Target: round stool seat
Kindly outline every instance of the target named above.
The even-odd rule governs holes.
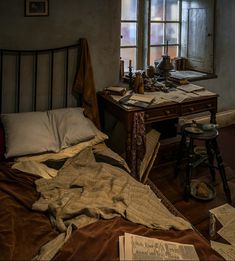
[[[206,130],[203,129],[203,124],[199,124],[187,123],[189,124],[184,124],[181,129],[182,133],[185,132],[186,135],[191,138],[199,140],[210,140],[216,138],[218,135],[219,134],[217,129],[215,128],[213,128]]]

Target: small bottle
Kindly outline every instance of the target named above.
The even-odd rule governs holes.
[[[142,75],[140,78],[138,92],[140,94],[144,94],[144,81],[142,77]]]

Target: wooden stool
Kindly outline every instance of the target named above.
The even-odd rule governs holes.
[[[199,164],[207,159],[209,164],[208,164],[211,175],[214,182],[215,180],[215,173],[216,175],[214,163],[215,157],[217,162],[217,167],[219,171],[223,184],[223,186],[226,197],[228,203],[231,203],[231,195],[230,190],[228,185],[225,171],[222,158],[219,149],[217,142],[218,131],[215,127],[208,130],[203,131],[203,125],[197,124],[193,124],[189,123],[182,126],[181,130],[182,134],[177,162],[175,169],[175,176],[177,176],[182,159],[186,153],[186,158],[187,162],[186,169],[186,173],[185,188],[184,195],[186,200],[188,200],[191,192],[191,182],[192,172],[193,168]],[[195,139],[196,140],[204,141],[205,143],[207,154],[196,161],[195,162],[194,144]]]

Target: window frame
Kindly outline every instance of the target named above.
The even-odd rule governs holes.
[[[174,23],[178,24],[178,44],[168,44],[168,46],[178,46],[178,56],[180,55],[181,49],[181,30],[182,22],[181,18],[182,8],[182,0],[178,0],[179,2],[179,21],[174,20],[170,21],[166,20],[156,21],[151,21],[151,0],[137,0],[137,20],[121,20],[121,24],[124,23],[131,23],[135,22],[137,26],[136,37],[136,45],[132,45],[124,46],[120,45],[120,50],[126,48],[136,48],[136,70],[140,70],[147,67],[150,63],[150,47],[166,47],[167,43],[165,42],[161,44],[151,45],[150,41],[151,31],[150,26],[151,28],[151,23],[163,23],[165,24],[170,23]],[[164,30],[164,39],[166,35],[166,30]],[[166,0],[164,0],[164,6],[166,6]]]

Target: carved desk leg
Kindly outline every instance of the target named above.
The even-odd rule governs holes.
[[[132,132],[129,128],[127,131],[126,149],[126,161],[130,169],[132,169]]]
[[[132,166],[133,162],[132,157],[132,151],[133,147],[132,144],[133,126],[133,112],[132,114],[131,112],[127,114],[125,119],[124,122],[127,136],[126,139],[126,161],[130,169],[132,170],[134,166]]]

